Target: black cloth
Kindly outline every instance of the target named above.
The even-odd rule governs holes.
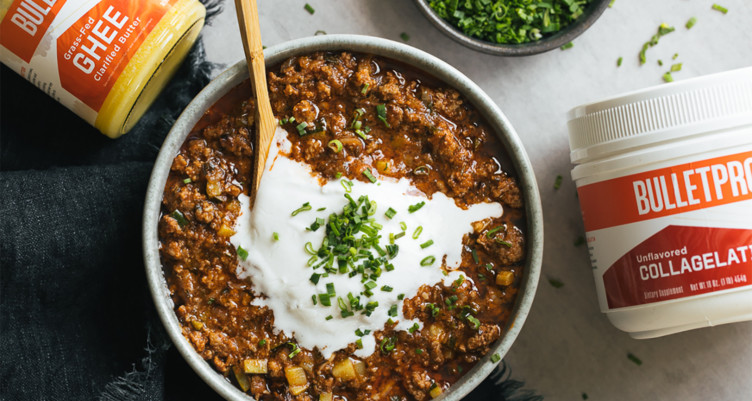
[[[140,243],[143,202],[151,168],[168,129],[191,98],[206,85],[215,66],[205,62],[203,50],[199,42],[161,96],[131,132],[116,140],[108,139],[4,66],[0,72],[0,289],[0,400],[216,400],[220,399],[188,366],[172,346],[157,316],[147,286]],[[539,397],[520,389],[521,383],[509,379],[509,371],[505,368],[478,388],[468,400],[533,400]],[[219,9],[217,2],[207,1],[208,24]]]

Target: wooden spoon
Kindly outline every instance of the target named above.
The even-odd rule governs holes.
[[[272,111],[267,86],[265,65],[261,37],[257,4],[256,0],[235,0],[239,25],[252,87],[256,101],[255,133],[252,139],[255,151],[254,168],[249,195],[253,206],[255,198],[265,166],[271,142],[273,138],[277,123]]]

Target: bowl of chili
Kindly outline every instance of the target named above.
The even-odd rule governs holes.
[[[253,343],[232,322],[259,318],[261,322],[275,321],[269,311],[242,309],[253,294],[248,283],[235,277],[225,277],[216,289],[209,284],[218,277],[233,275],[223,264],[236,265],[248,256],[247,251],[230,245],[226,238],[234,230],[222,223],[236,217],[230,212],[240,207],[237,198],[245,186],[236,175],[247,174],[251,150],[246,144],[253,102],[243,102],[237,115],[217,117],[224,104],[241,90],[248,77],[245,63],[241,61],[218,76],[188,105],[169,133],[159,153],[148,187],[143,220],[143,246],[148,282],[159,315],[177,349],[198,375],[227,400],[278,399],[308,391],[323,400],[332,398],[332,390],[321,392],[321,383],[305,381],[311,370],[331,372],[331,380],[341,384],[351,369],[358,378],[365,373],[365,365],[352,358],[326,361],[319,351],[305,349],[289,339],[280,340],[282,334],[269,332],[260,341],[255,327],[251,327]],[[438,82],[448,87],[447,92],[432,92],[436,96],[456,93],[462,100],[457,113],[476,113],[505,153],[502,162],[490,160],[512,170],[519,193],[510,210],[517,208],[522,221],[515,223],[524,228],[524,243],[511,268],[499,269],[495,282],[508,280],[509,289],[491,291],[498,296],[505,291],[509,292],[499,331],[483,348],[483,354],[467,356],[473,358],[466,370],[447,374],[452,383],[416,390],[426,396],[443,394],[444,400],[460,400],[488,375],[511,346],[520,331],[532,304],[540,273],[543,242],[540,201],[533,171],[521,142],[507,118],[480,88],[457,70],[435,57],[407,45],[379,38],[351,35],[328,35],[294,40],[265,50],[267,65],[275,75],[271,76],[272,102],[279,115],[287,107],[282,94],[294,93],[288,82],[301,82],[297,75],[284,82],[284,71],[296,72],[305,63],[341,68],[356,57],[372,71],[388,68],[404,68],[420,72],[420,78],[406,79],[407,82]],[[375,361],[369,365],[381,378],[395,373],[384,358],[403,351],[395,336],[377,335]],[[523,243],[513,233],[499,241],[491,240],[508,229],[506,225],[478,227],[478,239],[487,242],[493,250]],[[291,125],[289,131],[301,134],[292,143],[305,151],[322,132],[318,130],[306,131],[302,124],[278,115],[281,125]],[[368,124],[396,125],[391,107],[378,104],[373,111],[359,113],[359,117]],[[479,328],[483,317],[464,312],[462,326]],[[267,354],[276,352],[280,359],[239,359],[260,349]],[[483,250],[464,251],[467,262],[488,257]],[[256,372],[274,372],[275,365],[280,376],[267,382]],[[338,153],[351,144],[343,139],[337,146],[328,147]],[[354,96],[366,96],[370,85],[363,85]],[[494,263],[487,263],[485,274],[496,274]],[[298,360],[300,366],[285,365],[283,374],[279,364]],[[359,391],[351,384],[344,383],[341,391]],[[392,74],[394,82],[405,81],[406,75]],[[446,297],[447,310],[459,297]],[[319,163],[321,175],[326,176],[327,163]],[[235,312],[230,305],[245,313],[222,320]],[[406,213],[417,211],[422,205],[412,205]],[[443,307],[431,304],[435,309],[418,313],[430,313]],[[224,308],[214,317],[211,308]],[[313,85],[324,92],[329,91],[318,83]],[[433,241],[425,241],[420,247],[429,247]],[[410,333],[420,335],[417,325]],[[430,109],[440,111],[442,106],[436,105]],[[375,128],[370,135],[377,136],[379,129]],[[307,101],[296,99],[296,106]],[[194,256],[180,259],[184,253]],[[280,239],[274,231],[274,242]],[[220,176],[220,183],[211,180]],[[192,209],[179,206],[190,204]]]
[[[455,41],[469,48],[490,54],[502,56],[527,56],[541,53],[557,48],[571,48],[571,41],[591,27],[613,0],[557,0],[543,1],[536,3],[520,0],[472,1],[442,0],[414,0],[417,7],[435,27]]]

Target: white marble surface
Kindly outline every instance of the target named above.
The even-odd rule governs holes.
[[[683,71],[673,74],[676,80],[752,65],[752,2],[748,0],[714,0],[731,10],[725,15],[711,9],[712,0],[617,0],[590,29],[574,41],[574,48],[523,58],[501,58],[475,52],[451,41],[432,26],[409,0],[306,0],[316,9],[314,16],[305,11],[303,0],[259,0],[262,34],[266,46],[310,35],[316,32],[364,34],[399,40],[402,32],[410,34],[409,44],[446,60],[484,88],[512,122],[525,145],[537,176],[543,201],[545,224],[545,246],[542,279],[535,302],[522,332],[506,358],[513,370],[513,375],[550,400],[580,400],[584,392],[593,400],[752,400],[752,322],[702,329],[651,340],[635,340],[613,327],[599,311],[586,249],[572,245],[583,229],[573,183],[569,178],[570,167],[565,114],[574,106],[632,90],[662,84],[661,76],[668,68],[656,65],[658,57],[668,62],[676,52]],[[203,32],[209,60],[230,64],[242,59],[242,46],[236,31],[236,18],[232,2],[224,2],[225,11]],[[664,21],[678,30],[662,38],[659,45],[648,51],[648,63],[639,67],[638,51]],[[548,276],[563,281],[565,286],[557,289],[548,284]],[[556,175],[565,176],[560,190],[552,189]],[[642,359],[640,367],[627,359],[628,351]],[[683,26],[692,15],[698,22],[690,31]],[[616,59],[624,56],[623,66],[616,68]]]

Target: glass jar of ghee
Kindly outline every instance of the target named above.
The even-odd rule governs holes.
[[[616,327],[636,338],[651,338],[697,328],[752,319],[752,68],[745,68],[650,88],[575,108],[570,112],[568,126],[573,168],[572,175],[577,187],[601,310]]]
[[[108,136],[115,138],[129,131],[140,118],[166,84],[188,52],[203,26],[206,10],[197,0],[3,0],[0,4],[0,60],[5,64]]]

